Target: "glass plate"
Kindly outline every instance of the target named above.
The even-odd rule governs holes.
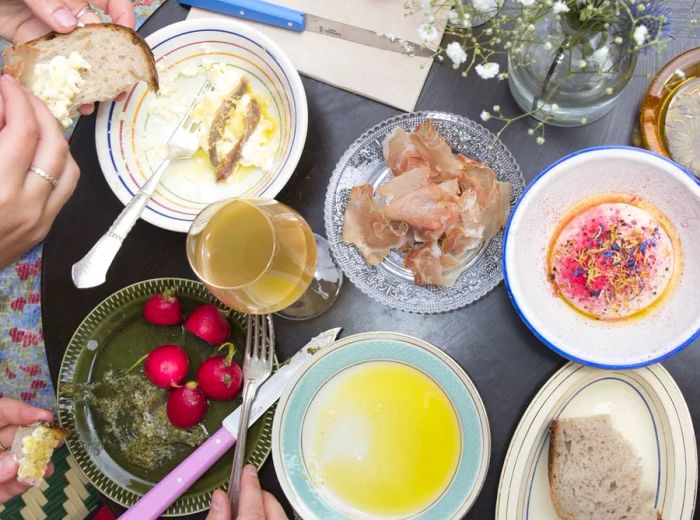
[[[351,282],[368,295],[382,303],[403,311],[421,313],[436,313],[454,310],[470,304],[485,295],[502,280],[502,230],[465,260],[467,267],[451,287],[419,286],[413,282],[413,272],[403,267],[404,254],[393,249],[383,263],[376,266],[369,265],[355,246],[342,242],[343,222],[351,187],[369,182],[375,189],[388,180],[392,175],[383,158],[383,141],[397,126],[412,132],[421,122],[431,119],[438,131],[454,151],[483,162],[494,170],[499,181],[508,181],[514,186],[511,207],[524,190],[524,180],[517,162],[502,142],[482,126],[467,118],[453,114],[427,111],[404,114],[387,120],[368,130],[353,143],[341,158],[332,175],[325,200],[325,221],[327,237],[334,257]]]

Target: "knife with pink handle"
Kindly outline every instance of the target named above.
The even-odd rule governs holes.
[[[240,406],[224,419],[222,427],[212,435],[182,462],[120,517],[120,520],[151,520],[157,518],[184,493],[215,463],[235,444],[240,416]],[[335,328],[326,331],[315,337],[276,372],[262,385],[251,409],[249,426],[259,418],[277,401],[294,375],[317,350],[333,343],[341,329]]]

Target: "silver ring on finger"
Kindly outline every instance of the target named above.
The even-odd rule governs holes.
[[[37,175],[43,179],[51,183],[54,188],[58,185],[58,180],[53,176],[48,173],[44,170],[36,166],[30,166],[29,171]]]
[[[80,10],[76,12],[74,16],[78,20],[83,16],[89,13],[97,14],[94,8],[91,4],[85,4]]]

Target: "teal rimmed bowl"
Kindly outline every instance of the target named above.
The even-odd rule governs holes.
[[[378,332],[354,335],[341,340],[316,356],[296,374],[280,399],[272,430],[272,449],[275,468],[283,490],[297,512],[305,519],[362,519],[388,518],[443,519],[462,518],[475,501],[482,487],[488,468],[490,452],[490,432],[485,408],[473,383],[457,363],[436,347],[422,340],[396,333]],[[342,504],[312,478],[302,450],[302,435],[310,406],[323,386],[340,373],[351,367],[377,361],[389,361],[409,366],[421,372],[440,387],[451,403],[460,425],[461,447],[456,468],[446,489],[426,507],[405,516],[384,516],[355,510],[351,505]]]

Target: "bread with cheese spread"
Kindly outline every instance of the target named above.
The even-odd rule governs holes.
[[[4,72],[12,75],[46,102],[52,112],[65,126],[77,113],[78,107],[84,104],[110,100],[140,81],[146,82],[151,90],[158,92],[158,76],[152,51],[144,40],[131,29],[115,24],[101,23],[80,26],[70,33],[62,34],[53,32],[30,42],[10,46],[4,53]]]
[[[37,422],[30,425],[18,428],[13,441],[11,451],[19,466],[17,476],[19,482],[35,486],[39,485],[44,475],[55,448],[59,446],[68,433],[66,430],[45,422]]]

